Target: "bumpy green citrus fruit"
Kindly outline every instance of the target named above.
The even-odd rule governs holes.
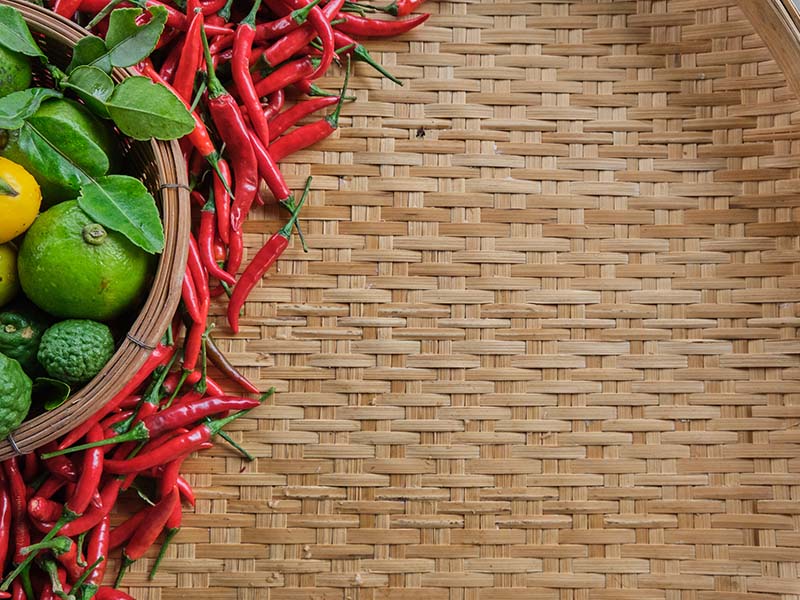
[[[40,369],[36,357],[42,336],[47,326],[46,317],[32,306],[21,308],[6,310],[0,313],[0,352],[18,361],[26,373],[30,376],[34,376]]]
[[[63,98],[47,99],[27,122],[56,149],[90,176],[97,177],[117,171],[121,162],[118,146],[110,128],[79,103]],[[59,202],[78,197],[81,181],[70,173],[63,172],[57,162],[52,162],[52,156],[47,156],[21,142],[21,130],[3,132],[0,154],[24,167],[38,182],[41,190],[43,206],[47,207]],[[108,169],[98,169],[98,157],[102,154],[108,159]]]
[[[89,381],[99,372],[112,356],[114,351],[114,340],[108,327],[104,324],[89,320],[66,320],[55,324],[46,330],[42,338],[38,353],[38,360],[50,377],[63,381],[73,386],[81,385]]]
[[[30,87],[32,79],[32,70],[29,57],[0,46],[0,98],[14,92],[24,90]]]
[[[140,298],[148,282],[150,267],[150,256],[119,233],[106,229],[94,222],[78,205],[76,201],[67,201],[57,205],[40,214],[25,236],[19,252],[18,265],[20,283],[27,297],[43,310],[59,318],[79,318],[103,321],[115,318],[133,307]]]
[[[18,427],[25,418],[30,408],[31,403],[32,381],[24,372],[17,361],[0,353],[0,437],[4,438],[11,432]]]

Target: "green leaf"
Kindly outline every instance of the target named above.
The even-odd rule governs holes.
[[[164,28],[167,18],[167,10],[161,6],[153,6],[147,9],[151,14],[150,20],[142,26],[137,25],[136,20],[144,12],[138,8],[119,8],[110,13],[109,26],[105,39],[109,57],[112,65],[118,67],[127,67],[137,64],[153,51]]]
[[[71,393],[70,386],[65,382],[47,377],[37,377],[33,382],[32,390],[33,404],[39,405],[43,405],[46,411],[52,410],[62,405],[69,397]]]
[[[80,123],[76,123],[63,119],[57,114],[45,114],[37,113],[28,119],[22,131],[31,130],[58,154],[63,160],[67,161],[82,173],[82,181],[87,181],[93,177],[98,177],[106,174],[110,167],[108,156],[103,148],[86,128]]]
[[[149,253],[160,253],[164,246],[164,233],[156,203],[142,182],[135,178],[123,175],[110,175],[101,177],[82,187],[78,202],[79,206],[96,221],[108,228],[122,233],[133,243]]]
[[[107,105],[111,117],[122,132],[136,140],[147,140],[151,138],[162,140],[177,139],[191,132],[196,124],[184,105],[175,95],[164,86],[153,83],[146,77],[129,77],[118,85]]]
[[[82,65],[75,68],[64,82],[62,86],[74,90],[92,112],[98,116],[105,118],[110,118],[105,102],[110,98],[114,90],[114,82],[111,77],[97,67]]]
[[[27,158],[29,170],[36,172],[47,173],[50,178],[58,182],[66,188],[73,190],[76,196],[83,181],[88,181],[87,175],[66,155],[46,137],[27,122],[18,132],[17,143],[20,152]]]
[[[21,128],[26,120],[36,113],[43,101],[48,98],[59,97],[62,95],[55,90],[44,88],[30,88],[28,89],[12,93],[0,99],[0,129],[13,130]]]
[[[78,41],[73,51],[72,59],[67,68],[67,73],[71,73],[76,68],[83,65],[91,65],[99,68],[106,73],[110,73],[112,69],[111,61],[108,55],[105,43],[101,38],[90,35]]]
[[[0,44],[9,50],[29,56],[46,58],[34,40],[26,23],[22,15],[18,10],[8,6],[0,5]]]

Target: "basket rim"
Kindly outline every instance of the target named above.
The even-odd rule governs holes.
[[[82,423],[119,392],[131,375],[137,371],[161,339],[177,308],[188,251],[190,213],[188,177],[183,155],[177,140],[167,141],[150,140],[149,142],[135,142],[149,145],[154,157],[159,181],[157,190],[149,190],[161,200],[162,220],[165,230],[165,248],[159,258],[152,285],[139,313],[109,361],[99,374],[58,408],[26,420],[4,440],[0,441],[0,460],[19,454],[25,454],[61,436],[69,430]],[[77,24],[26,0],[0,0],[0,4],[17,8],[33,31],[43,33],[70,47],[74,47],[77,40],[92,34]],[[114,68],[111,77],[117,81],[139,74],[129,69]]]

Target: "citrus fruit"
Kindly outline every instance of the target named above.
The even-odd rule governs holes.
[[[80,176],[73,166],[65,169],[64,157],[91,177],[97,177],[118,170],[121,160],[117,144],[110,128],[80,104],[71,100],[58,98],[45,100],[33,116],[26,121],[36,132],[36,138],[41,142],[38,146],[31,143],[30,128],[4,132],[0,152],[5,157],[23,166],[40,184],[43,205],[47,207],[59,202],[77,197],[82,183]],[[45,150],[53,147],[55,151]]]
[[[31,306],[0,312],[0,352],[11,358],[17,360],[28,375],[32,376],[40,370],[36,358],[42,336],[47,326],[45,316]]]
[[[7,243],[0,245],[0,307],[4,306],[15,297],[19,290],[19,283],[17,269],[17,251],[13,244]]]
[[[41,202],[41,194],[39,186],[34,177],[20,165],[0,156],[0,214],[4,215],[0,223],[0,244],[10,241],[25,231],[31,225],[38,214]]]
[[[24,372],[17,361],[0,353],[0,437],[4,438],[21,424],[29,411],[31,403],[32,381]]]
[[[99,372],[112,356],[114,351],[114,341],[108,326],[95,321],[79,319],[72,319],[59,322],[47,329],[42,337],[37,356],[39,361],[49,376],[74,386],[84,384],[93,378]]]
[[[30,86],[32,79],[32,70],[29,57],[10,50],[0,45],[0,98],[14,92],[24,90]]]
[[[43,310],[59,318],[80,318],[104,321],[117,317],[136,304],[148,283],[150,256],[123,236],[96,223],[79,207],[76,201],[67,201],[56,205],[39,215],[23,239],[18,258],[19,279],[23,290],[30,300]]]

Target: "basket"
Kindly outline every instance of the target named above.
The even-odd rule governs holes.
[[[81,423],[114,396],[141,365],[164,333],[178,305],[188,246],[188,234],[190,223],[188,189],[185,164],[177,142],[152,141],[148,143],[132,142],[122,146],[126,164],[132,166],[160,205],[165,231],[165,248],[160,257],[152,287],[139,315],[118,347],[115,354],[98,375],[60,407],[27,420],[0,444],[0,460],[18,453],[27,453],[59,437]],[[86,30],[51,12],[28,2],[12,0],[0,0],[0,3],[16,8],[21,12],[38,43],[48,57],[63,69],[69,61],[72,49],[77,41],[88,34]],[[113,69],[112,78],[118,82],[134,73],[127,69]]]

